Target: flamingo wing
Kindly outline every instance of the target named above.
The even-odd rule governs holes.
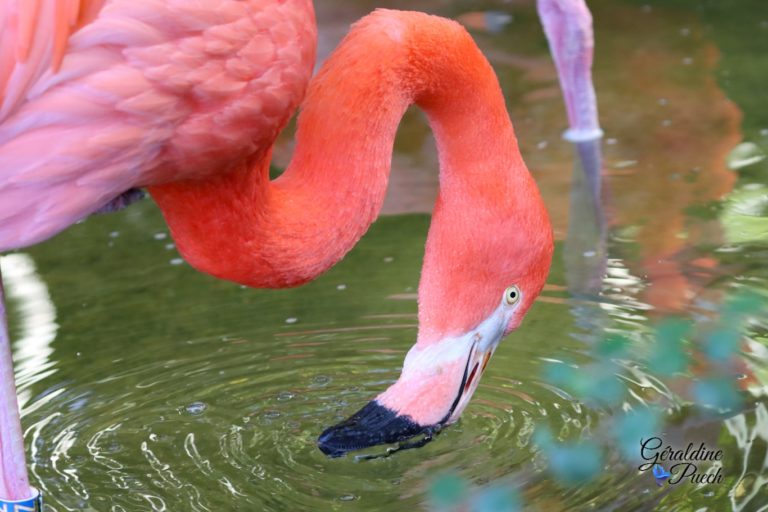
[[[64,57],[70,35],[96,18],[106,0],[4,0],[0,5],[0,122],[20,104],[36,81],[48,70],[57,71]]]
[[[0,252],[40,242],[92,213],[132,188],[204,176],[246,164],[257,151],[269,146],[302,97],[314,62],[315,28],[310,0],[91,0],[0,0],[3,32],[1,36],[0,99]]]
[[[146,117],[119,112],[121,105],[151,88],[139,69],[128,65],[124,52],[133,44],[141,45],[140,28],[130,27],[124,11],[108,17],[104,14],[118,2],[103,0],[1,0],[0,5],[0,172],[0,251],[27,246],[45,239],[92,213],[129,189],[149,160],[158,153],[149,149],[158,138]],[[152,42],[156,42],[159,35],[155,32]]]

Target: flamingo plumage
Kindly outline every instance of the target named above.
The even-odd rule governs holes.
[[[383,201],[397,126],[408,105],[415,104],[425,111],[434,132],[440,159],[440,190],[428,236],[419,291],[419,332],[399,380],[350,420],[327,430],[319,440],[320,449],[331,455],[408,436],[458,419],[500,339],[518,326],[544,285],[552,254],[552,231],[540,194],[523,161],[495,74],[466,31],[454,22],[420,13],[379,10],[359,21],[310,83],[317,34],[310,0],[4,0],[0,10],[0,252],[25,247],[48,238],[138,187],[146,187],[161,209],[181,254],[193,267],[218,277],[257,287],[297,286],[314,278],[342,259],[376,218]],[[0,500],[23,500],[34,494],[27,479],[4,311],[0,314]],[[274,140],[304,97],[292,161],[280,179],[269,181],[268,167]]]

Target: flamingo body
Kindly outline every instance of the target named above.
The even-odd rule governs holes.
[[[63,44],[67,51],[57,63],[58,50],[51,39],[33,35],[53,32],[60,18],[60,0],[16,0],[0,5],[0,19],[33,17],[31,38],[4,31],[0,64],[0,99],[0,252],[43,241],[100,208],[129,189],[170,181],[223,173],[252,159],[257,151],[270,146],[302,98],[314,64],[316,33],[312,3],[307,0],[272,1],[266,0],[208,0],[198,1],[112,0],[108,2],[84,2],[85,26],[73,25],[73,32]],[[27,13],[34,6],[38,15]]]
[[[330,428],[319,438],[320,449],[331,455],[428,430],[455,421],[469,400],[490,357],[503,336],[518,327],[544,285],[552,254],[552,230],[538,188],[523,162],[495,73],[466,31],[454,22],[418,13],[378,11],[358,22],[310,84],[297,125],[296,151],[283,176],[270,182],[268,169],[273,141],[303,98],[314,64],[316,31],[310,0],[7,0],[0,5],[1,40],[0,53],[0,251],[19,248],[44,240],[137,187],[147,187],[163,212],[179,251],[193,267],[221,278],[259,287],[296,286],[312,279],[339,261],[356,243],[379,213],[384,198],[397,125],[412,103],[423,109],[434,132],[440,159],[440,191],[429,232],[419,290],[419,334],[398,381],[348,421]],[[0,436],[0,500],[29,497],[19,428]],[[18,425],[7,335],[0,323],[0,424]]]

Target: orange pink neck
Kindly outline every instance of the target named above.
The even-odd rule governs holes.
[[[420,328],[419,343],[429,343],[441,335],[465,332],[492,312],[506,283],[495,293],[487,293],[487,286],[497,286],[490,275],[470,275],[456,271],[485,250],[494,253],[497,242],[492,231],[508,229],[510,220],[517,223],[521,242],[546,223],[546,214],[533,182],[521,158],[502,95],[492,69],[461,26],[423,14],[378,11],[357,24],[312,81],[299,118],[295,154],[284,175],[270,182],[267,174],[271,148],[263,148],[253,160],[203,180],[172,183],[149,188],[165,216],[181,254],[195,267],[218,277],[257,287],[295,286],[311,280],[338,262],[357,242],[377,216],[384,198],[397,127],[408,105],[415,103],[425,111],[435,135],[440,161],[440,191],[430,228],[419,294]],[[519,265],[507,260],[493,265]],[[467,245],[481,244],[469,253]]]

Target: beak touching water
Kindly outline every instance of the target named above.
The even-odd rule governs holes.
[[[497,309],[475,328],[460,336],[446,338],[422,345],[417,343],[409,352],[405,360],[400,378],[387,390],[346,420],[325,430],[318,439],[318,446],[327,456],[338,457],[348,452],[376,445],[400,442],[421,434],[425,436],[424,441],[414,445],[419,446],[427,441],[444,426],[456,422],[470,400],[491,357],[507,330],[521,295],[516,286],[507,289]]]

